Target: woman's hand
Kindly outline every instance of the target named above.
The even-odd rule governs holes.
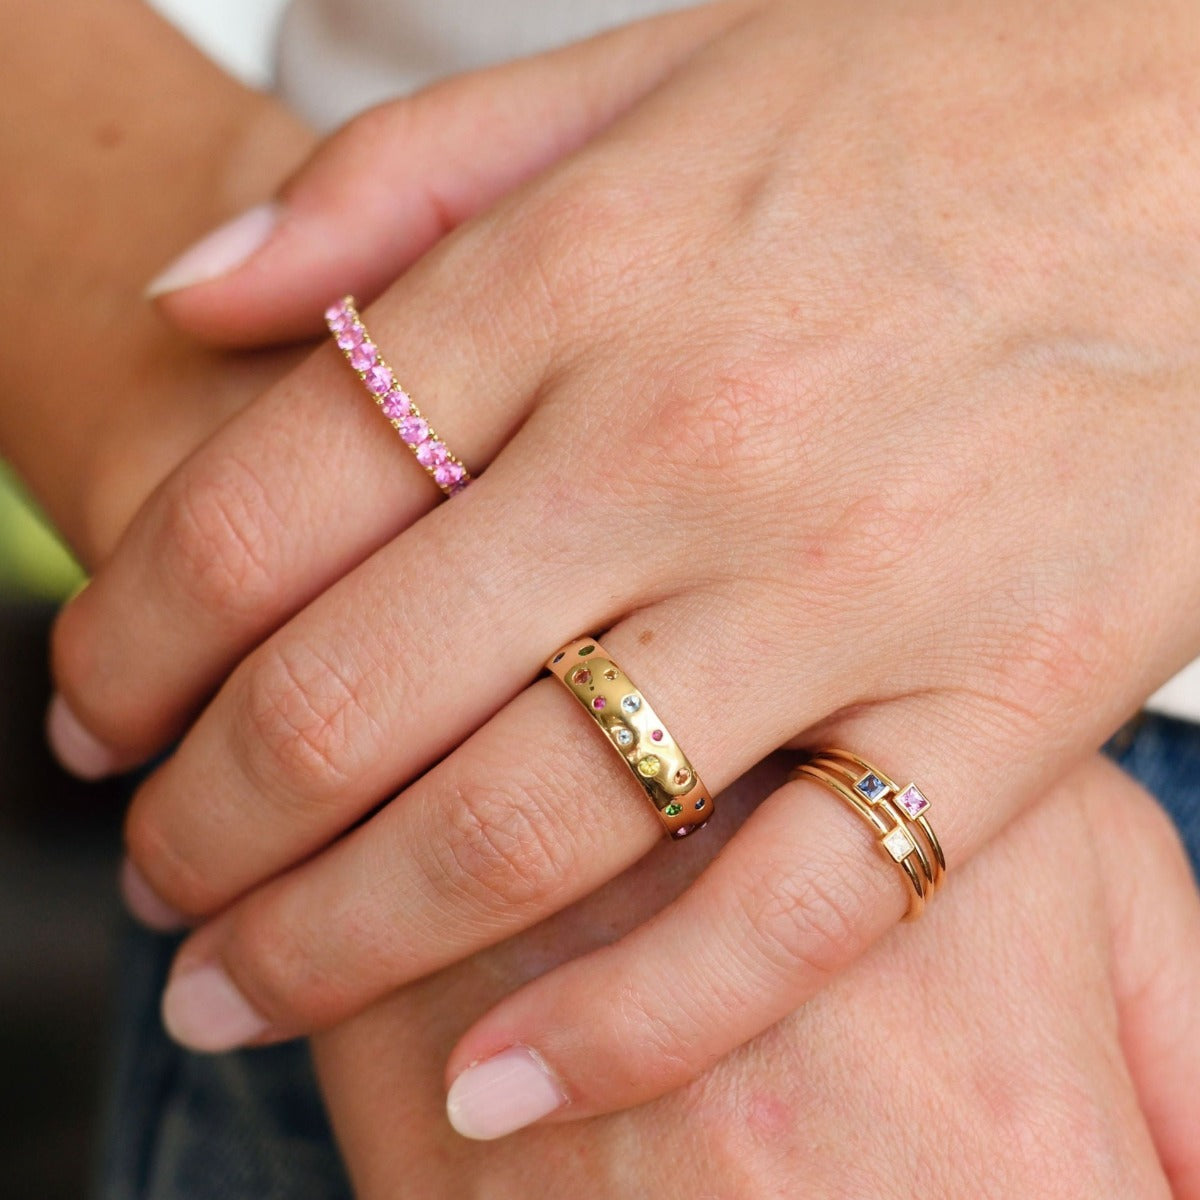
[[[213,352],[177,335],[143,301],[144,282],[169,248],[274,186],[312,146],[313,137],[277,102],[243,87],[225,75],[144,4],[64,0],[51,6],[0,0],[0,98],[6,118],[0,125],[0,323],[6,332],[0,347],[0,454],[14,465],[82,561],[94,567],[109,553],[134,512],[157,483],[225,419],[299,360],[295,351],[237,355]]]
[[[449,443],[481,478],[447,506],[381,420],[331,345],[228,425],[144,508],[113,561],[63,614],[54,649],[65,700],[114,766],[141,760],[177,735],[232,670],[171,760],[144,785],[129,816],[129,850],[157,896],[193,918],[217,915],[184,946],[166,1001],[173,1031],[202,1049],[288,1036],[337,1023],[393,989],[532,925],[610,880],[656,844],[660,828],[635,784],[554,680],[532,681],[545,658],[569,638],[598,630],[716,792],[780,745],[846,744],[925,786],[954,869],[1200,647],[1200,478],[1182,466],[1200,443],[1200,222],[1196,219],[1200,20],[1188,3],[942,3],[762,4],[703,9],[516,67],[372,113],[328,144],[288,189],[276,239],[235,273],[171,298],[176,319],[232,341],[293,332],[345,246],[337,290],[372,288],[450,225],[602,126],[590,141],[460,228],[413,266],[368,313],[370,330]],[[803,1002],[893,925],[905,905],[895,874],[820,788],[791,782],[766,799],[696,885],[607,951],[543,975],[481,1019],[453,1052],[451,1073],[518,1043],[536,1048],[575,1118],[635,1104],[678,1086]],[[443,170],[431,164],[438,116],[453,115]],[[274,288],[284,297],[275,321],[261,302]]]
[[[663,845],[625,877],[539,927],[401,992],[316,1040],[318,1066],[342,1148],[361,1199],[566,1196],[589,1200],[637,1197],[785,1197],[790,1200],[908,1200],[912,1197],[1035,1197],[1046,1200],[1200,1196],[1196,1080],[1200,1055],[1200,902],[1169,823],[1146,794],[1109,764],[1097,762],[1077,770],[1041,805],[998,837],[955,880],[953,901],[888,937],[811,1002],[677,1092],[627,1113],[532,1129],[496,1143],[473,1144],[455,1136],[439,1112],[445,1058],[467,1022],[516,986],[649,916],[683,886],[696,868]],[[725,811],[753,806],[770,784],[768,767],[724,794]],[[677,1008],[725,1016],[680,979]],[[722,824],[703,848],[709,853],[730,827]]]

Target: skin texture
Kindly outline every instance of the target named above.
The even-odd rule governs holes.
[[[368,325],[449,443],[481,478],[443,506],[329,345],[232,422],[166,484],[56,630],[55,663],[67,704],[121,761],[134,761],[175,735],[220,686],[172,759],[141,788],[127,825],[131,856],[163,901],[206,924],[181,951],[176,1014],[199,967],[224,971],[265,1039],[332,1026],[397,987],[532,925],[610,880],[657,844],[658,829],[624,770],[552,679],[530,683],[557,645],[590,629],[643,688],[714,792],[782,745],[848,744],[925,787],[951,864],[962,864],[1200,647],[1199,479],[1176,464],[1200,442],[1200,245],[1195,214],[1200,17],[1189,3],[975,4],[913,0],[860,6],[772,3],[659,22],[653,54],[628,29],[615,40],[631,66],[616,79],[594,47],[457,85],[367,116],[328,144],[286,190],[282,241],[231,278],[171,299],[173,318],[213,337],[292,333],[305,275],[331,283],[300,247],[328,230],[365,162],[412,178],[443,112],[456,116],[444,176],[393,195],[413,229],[380,242],[397,271],[444,226],[469,218],[408,270],[369,310]],[[609,952],[545,975],[489,1012],[453,1050],[450,1075],[516,1042],[536,1047],[562,1082],[573,1118],[641,1103],[675,1088],[803,1002],[890,929],[903,905],[850,829],[821,839],[827,796],[794,784],[765,799],[698,884]],[[463,146],[505,86],[557,99],[567,63],[590,102],[559,126],[528,122],[527,183],[493,203],[518,172]],[[675,971],[699,961],[729,1019],[660,1025]],[[346,287],[372,286],[359,229],[347,235]],[[214,1050],[238,1037],[176,1019],[178,1036]],[[269,282],[288,303],[274,328],[254,298]],[[362,221],[381,211],[373,174]],[[499,145],[524,125],[499,121]]]
[[[52,6],[0,0],[0,82],[6,118],[0,125],[0,322],[8,331],[0,358],[0,452],[19,472],[75,552],[91,565],[104,559],[146,494],[146,480],[159,481],[226,418],[298,359],[296,351],[234,355],[205,348],[171,331],[140,297],[147,279],[178,246],[271,190],[312,146],[312,135],[278,104],[230,80],[138,0],[65,0]]]
[[[897,929],[813,1000],[680,1091],[629,1112],[527,1129],[499,1142],[472,1143],[457,1137],[437,1114],[444,1058],[470,1017],[522,982],[630,927],[684,885],[692,871],[664,845],[625,877],[536,929],[399,993],[315,1042],[318,1067],[362,1200],[457,1200],[559,1195],[601,1200],[632,1195],[713,1200],[882,1200],[1041,1197],[1051,1200],[1190,1198],[1200,1194],[1200,1163],[1195,1146],[1200,907],[1175,835],[1153,802],[1111,765],[1098,761],[1081,768],[977,857],[919,922]],[[697,1009],[716,1021],[724,1014],[681,974],[669,1015]],[[775,767],[771,763],[724,794],[730,810],[756,802]],[[844,818],[831,806],[830,825]]]
[[[63,523],[72,528],[69,514],[76,514],[73,540],[91,562],[104,561],[118,529],[119,517],[145,496],[177,451],[132,455],[121,461],[118,449],[99,435],[117,413],[142,414],[142,421],[162,420],[164,431],[178,431],[181,413],[196,413],[186,419],[195,423],[182,428],[194,432],[207,420],[215,421],[244,403],[254,382],[272,369],[268,362],[232,362],[218,356],[201,357],[157,329],[156,337],[147,332],[122,341],[130,323],[118,322],[114,327],[110,313],[129,304],[139,281],[119,277],[124,226],[119,220],[97,225],[95,240],[74,239],[71,251],[103,266],[86,297],[93,306],[81,308],[75,325],[63,325],[79,335],[78,364],[99,370],[110,357],[119,359],[116,376],[90,376],[114,381],[114,389],[101,406],[99,389],[88,390],[81,396],[77,393],[70,414],[92,418],[90,405],[96,399],[95,437],[76,442],[73,424],[61,419],[62,409],[6,402],[15,393],[5,390],[4,419],[6,429],[20,428],[17,451],[25,456],[25,471],[29,478],[40,480],[39,495],[52,511],[64,514]],[[553,960],[544,941],[540,941],[548,926],[520,942],[508,943],[507,960],[499,953],[478,962],[461,965],[449,973],[402,993],[393,1008],[379,1007],[321,1042],[321,1067],[330,1089],[339,1134],[343,1138],[355,1177],[360,1180],[364,1194],[397,1195],[403,1183],[388,1184],[389,1172],[398,1175],[401,1159],[394,1121],[399,1113],[420,1111],[423,1146],[411,1148],[413,1155],[424,1152],[430,1157],[418,1166],[412,1160],[404,1168],[430,1180],[431,1188],[456,1187],[468,1179],[476,1194],[506,1194],[504,1190],[528,1173],[529,1162],[522,1164],[512,1157],[512,1150],[489,1147],[485,1158],[479,1148],[460,1143],[444,1144],[445,1127],[440,1124],[439,1070],[448,1042],[444,1038],[457,1036],[463,1017],[451,1017],[451,993],[437,989],[438,980],[455,983],[468,1015]],[[1176,1036],[1177,1023],[1188,1018],[1189,1010],[1176,998],[1165,1004],[1158,983],[1172,984],[1189,961],[1169,940],[1173,930],[1183,929],[1182,941],[1194,944],[1194,926],[1186,925],[1186,916],[1177,925],[1167,919],[1185,906],[1174,904],[1184,893],[1177,851],[1158,822],[1146,836],[1146,868],[1134,877],[1150,879],[1161,890],[1155,901],[1137,912],[1154,914],[1153,928],[1142,935],[1140,926],[1130,925],[1129,947],[1114,950],[1114,964],[1125,971],[1126,992],[1149,997],[1145,1021],[1120,1027],[1127,1044],[1132,1036],[1127,1030],[1137,1031],[1136,1044],[1142,1047],[1130,1066],[1150,1064],[1157,1069],[1147,1074],[1160,1088],[1145,1087],[1147,1110],[1161,1108],[1177,1118],[1187,1118],[1185,1130],[1195,1125],[1179,1097],[1183,1088],[1168,1088],[1172,1080],[1171,1065],[1186,1068],[1184,1079],[1194,1078],[1196,1068],[1176,1051],[1187,1043]],[[749,1152],[761,1142],[760,1129],[777,1134],[780,1128],[779,1097],[791,1104],[795,1065],[808,1051],[794,1047],[786,1054],[782,1043],[775,1044],[779,1054],[755,1053],[752,1046],[720,1068],[727,1073],[712,1084],[709,1116],[736,1114],[732,1124],[726,1123],[727,1133],[712,1150],[715,1159],[695,1159],[693,1144],[674,1140],[689,1149],[688,1161],[678,1163],[677,1172],[695,1172],[699,1161],[714,1172],[704,1178],[715,1187],[717,1180],[729,1180],[723,1195],[765,1195],[794,1166],[794,1148],[786,1147],[784,1153],[755,1156]],[[1061,1153],[1064,1145],[1080,1149],[1081,1178],[1090,1184],[1099,1176],[1095,1159],[1104,1158],[1104,1179],[1128,1184],[1129,1195],[1162,1195],[1162,1181],[1156,1176],[1145,1132],[1132,1108],[1127,1081],[1117,1063],[1112,1041],[1113,1020],[1096,1015],[1097,1010],[1082,1006],[1088,1032],[1094,1032],[1096,1045],[1109,1048],[1111,1059],[1100,1066],[1086,1060],[1069,1079],[1085,1081],[1088,1102],[1082,1109],[1072,1105],[1069,1122],[1095,1117],[1085,1132],[1090,1136],[1053,1144],[1052,1153]],[[564,1151],[581,1163],[579,1155],[590,1148],[601,1155],[592,1161],[594,1173],[575,1175],[579,1185],[573,1194],[605,1194],[595,1190],[598,1181],[613,1178],[613,1171],[644,1172],[651,1179],[656,1171],[660,1180],[671,1164],[658,1139],[667,1131],[678,1129],[696,1110],[692,1107],[672,1108],[672,1100],[592,1126],[581,1124],[568,1127],[566,1135],[588,1135],[587,1143],[563,1142]],[[594,907],[565,913],[553,927],[558,954],[568,949],[582,952],[640,919],[685,883],[698,859],[665,856],[675,849],[667,846],[649,859],[635,887],[622,887],[628,880],[595,900],[606,907],[603,925]],[[812,1179],[812,1187],[846,1188],[848,1179],[861,1183],[863,1191],[884,1196],[885,1164],[867,1155],[865,1146],[814,1122],[808,1124],[814,1134],[824,1130],[823,1153],[815,1164],[811,1153],[804,1153],[803,1175]],[[1051,949],[1056,966],[1063,966],[1064,990],[1070,990],[1070,980],[1079,982],[1082,996],[1104,995],[1093,987],[1097,977],[1086,966],[1104,955],[1094,949],[1105,943],[1072,936],[1078,931],[1068,925],[1051,929],[1042,921],[1029,927],[1065,940]],[[938,1161],[927,1169],[931,1178],[951,1187],[968,1178],[974,1186],[990,1161],[982,1151],[996,1148],[973,1146],[953,1163]],[[845,1112],[865,1111],[860,1096],[868,1096],[878,1113],[882,1096],[891,1096],[896,1079],[890,1063],[885,1077],[881,1066],[873,1079],[869,1070],[857,1071],[852,1082],[863,1085],[864,1091],[857,1093],[850,1087],[839,1101]],[[131,161],[142,167],[138,177],[164,189],[171,183],[171,171],[158,178],[153,169],[164,147],[172,142],[165,136],[157,142],[152,137],[145,160],[131,150]],[[38,359],[9,351],[5,354],[5,368],[33,392]],[[1165,1148],[1163,1157],[1182,1180],[1179,1152],[1169,1149],[1177,1141],[1187,1150],[1183,1137],[1171,1137],[1168,1121],[1155,1111],[1156,1134]],[[1057,1165],[1057,1160],[1043,1150],[1039,1153],[1039,1180],[1045,1184],[1048,1171],[1054,1170],[1054,1179],[1075,1187],[1076,1167]],[[180,389],[179,406],[162,405],[164,379],[179,382],[169,369],[173,362],[182,369],[189,366],[188,387]],[[1105,816],[1110,827],[1116,822],[1113,841],[1133,858],[1140,839],[1117,821],[1123,809]],[[49,122],[43,130],[46,137],[65,136],[79,119],[67,107],[52,111],[63,118],[63,128]],[[75,181],[77,188],[101,187],[107,171],[99,168],[103,158],[90,160],[95,178],[85,172]],[[398,1035],[408,1028],[445,1031],[425,1044],[408,1045]],[[58,443],[62,454],[75,453],[78,472],[54,474],[55,453],[49,452]],[[1161,950],[1165,962],[1173,970],[1156,973],[1145,971],[1145,959],[1134,951]],[[748,802],[727,794],[731,831]],[[1014,1081],[1028,1085],[1039,1078],[1049,1058],[1043,1053],[1033,1070]],[[695,1107],[704,1084],[680,1094],[678,1104]],[[847,845],[854,839],[854,852],[862,858],[861,830],[847,825]],[[1074,1021],[1079,1014],[1066,1003],[1065,997],[1055,995],[1057,1020],[1069,1010]],[[1063,845],[1069,848],[1072,836],[1078,837],[1078,813],[1073,814],[1070,830],[1063,828]],[[113,339],[105,342],[109,355],[92,348],[92,330]],[[44,159],[28,160],[38,168],[26,177],[32,182],[53,165]],[[160,444],[131,415],[129,428],[137,427],[152,450]],[[829,1091],[814,1088],[812,1094],[834,1096],[837,1079],[826,1067]],[[393,1090],[408,1097],[406,1104],[377,1103],[380,1092],[395,1100]],[[663,1123],[639,1133],[638,1121],[644,1113]],[[218,411],[201,403],[205,397],[221,396],[228,407]],[[1054,1014],[1047,1022],[1035,1021],[1030,1013],[1029,1029],[1055,1029]],[[416,1061],[421,1050],[421,1074],[406,1077],[405,1064]],[[819,1047],[834,1041],[815,1028],[807,1031]],[[983,859],[965,879],[983,879],[988,859]],[[1004,885],[996,885],[1007,896],[1007,883],[1014,864],[996,858],[997,863],[1006,868]],[[1180,982],[1181,996],[1196,995],[1195,979]],[[831,836],[838,836],[828,824],[828,809],[822,809],[821,828]],[[1064,857],[1056,861],[1056,881],[1068,874]],[[56,43],[61,51],[71,43],[56,26]],[[857,967],[858,978],[864,979],[867,966],[878,960],[877,954]],[[431,1008],[422,1013],[414,1007],[414,1000],[424,996]],[[870,1012],[870,988],[864,983],[863,1013]],[[1004,1040],[1012,1040],[1014,1029],[1007,1025],[997,1027]],[[843,990],[828,995],[842,995],[855,975],[847,975],[837,986]],[[627,905],[614,904],[614,891],[625,891]],[[647,1164],[644,1147],[653,1146],[654,1165]],[[186,432],[174,432],[179,448],[188,441]],[[102,86],[88,99],[94,104],[106,94]],[[286,121],[277,124],[280,138],[289,136]],[[946,1038],[962,1033],[952,1025],[946,1025]],[[1086,965],[1075,972],[1074,955],[1079,955]],[[1016,1087],[1000,1099],[1025,1095]],[[460,1189],[440,1192],[456,1196],[471,1194]],[[1046,1107],[1052,1117],[1062,1116],[1052,1103]],[[557,1136],[558,1131],[538,1131],[537,1137]],[[121,462],[121,471],[104,469],[107,464]],[[196,134],[193,115],[188,116],[188,130]],[[749,1110],[741,1106],[739,1097],[750,1097]],[[1033,939],[1025,939],[1019,947],[1028,951]],[[805,1010],[820,1012],[820,1000]],[[971,945],[965,934],[954,943]],[[1063,1190],[1062,1195],[1097,1193]],[[25,30],[35,44],[37,30]],[[299,146],[304,138],[291,126]],[[618,1132],[595,1136],[600,1128]],[[70,254],[61,270],[70,271]],[[715,849],[715,840],[708,841],[708,853]],[[380,1052],[390,1047],[395,1059]],[[903,1146],[910,1151],[913,1143],[905,1138]],[[14,254],[24,248],[14,240]],[[135,138],[136,150],[147,144]],[[895,974],[889,974],[888,997]],[[127,28],[119,22],[107,30]],[[58,278],[56,270],[47,272],[50,279]],[[650,904],[639,909],[639,897]],[[1031,884],[1030,897],[1040,894]],[[643,1154],[635,1153],[640,1138]],[[110,314],[107,326],[99,317]],[[186,65],[186,54],[175,67]],[[752,795],[756,804],[763,792]],[[1072,902],[1078,899],[1079,892],[1072,892]],[[95,454],[94,467],[87,450]],[[1070,1086],[1065,1090],[1078,1101]],[[874,1168],[880,1171],[879,1179],[873,1177]],[[1034,1039],[1035,1048],[1047,1050]],[[786,1079],[777,1068],[786,1068]],[[1037,959],[1039,969],[1046,958]],[[436,1195],[437,1191],[415,1194]],[[43,256],[47,253],[44,247],[39,251]]]

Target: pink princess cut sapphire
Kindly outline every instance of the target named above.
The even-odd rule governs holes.
[[[921,815],[930,807],[930,802],[914,783],[908,785],[897,797],[897,801],[911,818],[915,818]]]

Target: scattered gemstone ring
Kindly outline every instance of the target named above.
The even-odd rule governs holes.
[[[356,309],[353,297],[348,296],[326,309],[325,319],[330,331],[351,367],[355,370],[389,422],[427,472],[447,495],[452,496],[463,490],[472,479],[465,466],[436,434],[411,398],[401,387],[368,334]]]
[[[698,830],[713,816],[714,801],[685,755],[656,714],[644,695],[613,661],[596,639],[579,639],[562,646],[548,661],[545,667],[557,677],[602,730],[650,800],[667,833],[676,840]]]
[[[789,778],[807,777],[816,780],[839,796],[877,832],[879,844],[886,856],[903,870],[911,889],[910,904],[906,919],[913,920],[922,913],[925,904],[945,878],[946,866],[943,850],[926,816],[930,803],[915,782],[901,787],[885,774],[855,754],[839,749],[823,749],[791,771]]]

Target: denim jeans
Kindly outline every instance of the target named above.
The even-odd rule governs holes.
[[[341,1200],[352,1195],[323,1111],[305,1043],[216,1056],[195,1056],[169,1042],[158,1020],[158,1001],[176,941],[130,926],[125,941],[118,1000],[119,1030],[97,1189],[97,1200]],[[1200,876],[1200,725],[1145,714],[1120,732],[1105,750],[1159,799],[1175,819],[1189,849],[1194,868]]]

